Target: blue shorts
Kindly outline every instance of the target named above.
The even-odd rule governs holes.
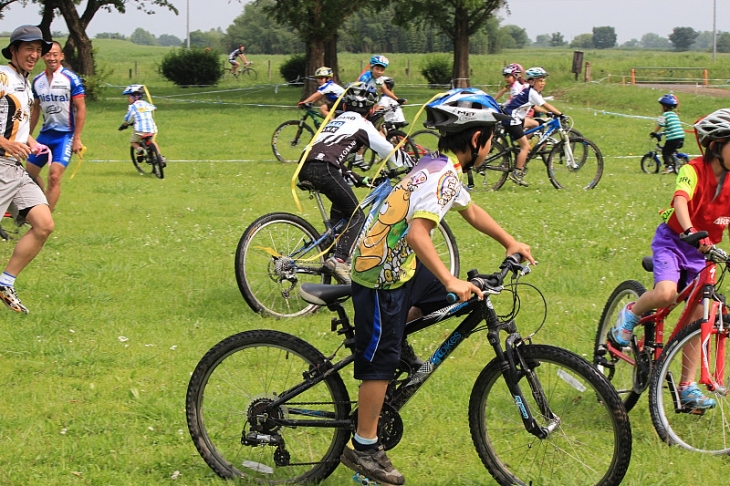
[[[679,235],[672,230],[668,225],[662,222],[657,229],[651,245],[654,280],[655,285],[661,281],[679,282],[681,271],[685,272],[685,284],[692,281],[701,270],[705,268],[706,261],[702,253],[696,248],[680,240]]]
[[[426,267],[418,263],[415,275],[403,286],[393,290],[378,290],[365,287],[352,282],[352,299],[355,311],[355,328],[356,348],[354,366],[354,378],[361,380],[389,380],[393,378],[395,370],[399,362],[402,343],[405,333],[405,327],[409,310],[413,306],[419,307],[425,314],[447,306],[446,289]]]
[[[51,151],[50,156],[52,162],[61,164],[66,168],[69,163],[72,155],[73,141],[73,132],[61,132],[50,130],[45,132],[41,131],[36,141],[49,147]],[[31,154],[26,161],[38,167],[44,167],[49,160],[49,154],[35,155]]]

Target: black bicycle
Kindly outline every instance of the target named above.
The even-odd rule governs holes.
[[[144,150],[143,154],[137,154],[136,149],[130,145],[130,155],[133,163],[139,174],[144,175],[152,172],[158,179],[164,179],[164,169],[166,164],[159,152],[154,142],[154,134],[143,134],[141,144]]]
[[[484,299],[452,304],[407,324],[407,335],[455,317],[465,318],[417,371],[402,361],[388,389],[377,432],[386,450],[394,448],[402,438],[403,426],[399,411],[466,338],[485,331],[497,355],[476,378],[468,405],[468,419],[475,449],[492,476],[502,485],[595,485],[618,485],[626,473],[631,457],[631,427],[621,399],[605,377],[584,359],[564,349],[531,343],[534,333],[524,339],[518,332],[515,319],[519,309],[518,281],[530,268],[520,264],[521,255],[507,257],[495,274],[482,275],[470,270],[468,279],[483,291]],[[355,429],[356,407],[339,372],[354,361],[354,330],[342,303],[350,297],[349,285],[303,284],[302,296],[311,303],[324,306],[337,313],[330,327],[344,339],[328,356],[296,336],[272,330],[257,330],[238,333],[218,343],[200,360],[191,377],[186,396],[186,418],[192,439],[203,460],[222,478],[241,478],[248,484],[308,484],[323,481],[338,467],[340,455]],[[506,316],[498,316],[489,297],[505,291],[512,293],[512,309]],[[499,335],[501,330],[508,334],[503,347]],[[502,284],[508,274],[512,277],[506,287]]]

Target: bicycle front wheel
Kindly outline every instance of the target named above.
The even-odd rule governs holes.
[[[297,337],[276,331],[258,330],[245,332],[229,337],[212,348],[200,361],[192,374],[186,394],[186,417],[190,435],[201,457],[220,476],[227,479],[240,478],[247,484],[310,484],[322,481],[338,467],[340,455],[350,435],[350,428],[341,424],[349,419],[351,407],[347,390],[339,374],[331,374],[317,384],[306,387],[306,381],[312,381],[327,369],[324,356],[315,348]],[[305,385],[305,389],[291,400],[273,408],[268,405],[287,391],[298,385]],[[281,422],[300,420],[296,425]]]
[[[147,157],[143,156],[141,161],[137,161],[136,149],[130,145],[130,154],[133,164],[140,175],[144,175],[153,172],[153,166],[147,162]]]
[[[654,174],[658,173],[660,164],[654,152],[649,152],[642,157],[641,162],[641,168],[644,173],[650,174]]]
[[[420,130],[410,135],[410,139],[414,146],[418,154],[417,160],[425,155],[438,150],[438,144],[440,137],[437,132],[430,130]]]
[[[482,184],[488,190],[496,191],[502,187],[506,181],[510,171],[511,161],[511,152],[500,143],[496,141],[492,141],[490,152],[481,165],[474,169],[484,177]]]
[[[460,269],[460,258],[454,234],[444,219],[442,220],[435,231],[432,234],[432,242],[440,258],[452,274],[458,278]]]
[[[419,153],[417,149],[405,132],[398,130],[391,130],[387,135],[387,139],[394,147],[402,141],[401,150],[407,154],[412,160],[414,162],[418,161],[420,157]]]
[[[616,323],[619,313],[628,303],[636,301],[646,290],[642,284],[632,279],[619,284],[609,297],[602,312],[598,325],[594,348],[594,364],[598,370],[606,376],[618,393],[622,400],[627,411],[631,410],[637,402],[641,393],[648,386],[651,355],[645,354],[640,348],[640,359],[644,359],[644,367],[638,368],[632,363],[609,351],[606,345],[608,333]],[[640,345],[643,341],[643,326],[637,326],[633,331]],[[635,356],[630,346],[621,351],[636,360],[638,356]]]
[[[502,485],[524,485],[539,484],[543,486],[572,484],[589,485],[618,485],[627,471],[631,455],[631,431],[628,416],[617,394],[608,381],[585,360],[567,350],[543,345],[525,345],[519,347],[519,354],[536,375],[537,380],[532,383],[523,378],[520,383],[527,406],[541,426],[546,426],[548,421],[541,413],[541,409],[549,408],[557,417],[559,424],[546,438],[540,439],[526,430],[514,400],[503,380],[499,362],[494,358],[479,375],[472,391],[469,404],[469,421],[472,438],[480,458],[493,477]],[[535,401],[536,396],[547,397],[548,404],[540,404]]]
[[[271,144],[275,156],[280,162],[287,163],[298,162],[301,155],[308,143],[312,140],[314,133],[311,127],[303,123],[300,125],[300,120],[291,120],[281,124],[275,131],[272,137]]]
[[[555,189],[582,189],[586,190],[595,188],[600,180],[603,172],[603,160],[601,152],[593,142],[587,139],[571,137],[569,141],[570,150],[566,150],[565,142],[561,141],[554,146],[548,158],[548,176]]]
[[[252,310],[261,314],[280,318],[300,316],[314,311],[318,307],[308,303],[299,296],[299,288],[302,283],[330,283],[331,276],[322,272],[325,256],[321,254],[326,248],[324,243],[320,246],[314,244],[319,238],[319,234],[312,225],[299,216],[286,213],[272,213],[258,218],[245,230],[238,244],[235,260],[235,270],[237,282],[244,299]]]
[[[257,80],[257,73],[255,69],[251,68],[247,68],[243,73],[243,74],[247,75],[250,79],[255,80]]]
[[[730,398],[727,391],[728,383],[727,373],[730,369],[730,354],[727,349],[730,326],[730,317],[725,316],[722,330],[715,324],[712,329],[707,345],[706,354],[710,374],[717,373],[720,387],[714,391],[708,391],[706,386],[699,384],[701,323],[697,321],[687,326],[668,342],[657,364],[650,386],[649,406],[654,427],[662,440],[670,445],[674,444],[691,451],[705,453],[726,455],[730,453]],[[696,381],[702,393],[716,402],[715,407],[701,411],[683,408],[679,402],[677,390],[681,381]]]

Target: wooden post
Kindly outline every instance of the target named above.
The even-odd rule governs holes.
[[[406,72],[408,78],[410,78],[411,70],[411,64],[410,57],[407,61],[407,65]]]
[[[134,64],[134,69],[135,77],[139,76],[138,75],[138,63],[136,60]]]
[[[130,80],[133,79],[133,71],[131,67],[129,70],[129,78]]]
[[[585,66],[585,75],[584,82],[590,82],[591,80],[591,67],[590,62],[586,61]]]
[[[636,84],[635,70],[633,67],[631,70],[630,76],[631,84],[634,85]]]
[[[708,70],[704,68],[703,73],[704,86],[708,86],[709,85],[708,78]]]
[[[270,81],[272,78],[272,64],[270,58],[268,61],[268,80]]]

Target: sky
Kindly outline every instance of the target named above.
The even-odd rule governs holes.
[[[654,33],[666,38],[675,27],[691,27],[698,31],[713,31],[713,5],[716,5],[716,27],[718,31],[730,32],[730,0],[508,0],[510,15],[504,9],[499,12],[503,25],[512,24],[525,28],[530,39],[534,41],[537,35],[560,32],[567,42],[578,34],[591,33],[593,27],[610,26],[615,28],[619,44],[635,38],[639,40],[645,33]],[[90,24],[87,33],[93,38],[97,33],[106,32],[119,33],[129,36],[138,26],[156,35],[171,34],[184,39],[188,31],[216,29],[220,27],[224,32],[235,18],[243,12],[245,0],[169,0],[179,9],[179,15],[159,9],[155,15],[147,15],[135,9],[133,1],[129,1],[126,14],[98,12]],[[40,18],[37,6],[31,4],[24,8],[15,4],[5,11],[5,17],[0,23],[0,31],[11,31],[17,26],[23,24],[39,24]],[[63,19],[55,20],[52,30],[67,32]]]

